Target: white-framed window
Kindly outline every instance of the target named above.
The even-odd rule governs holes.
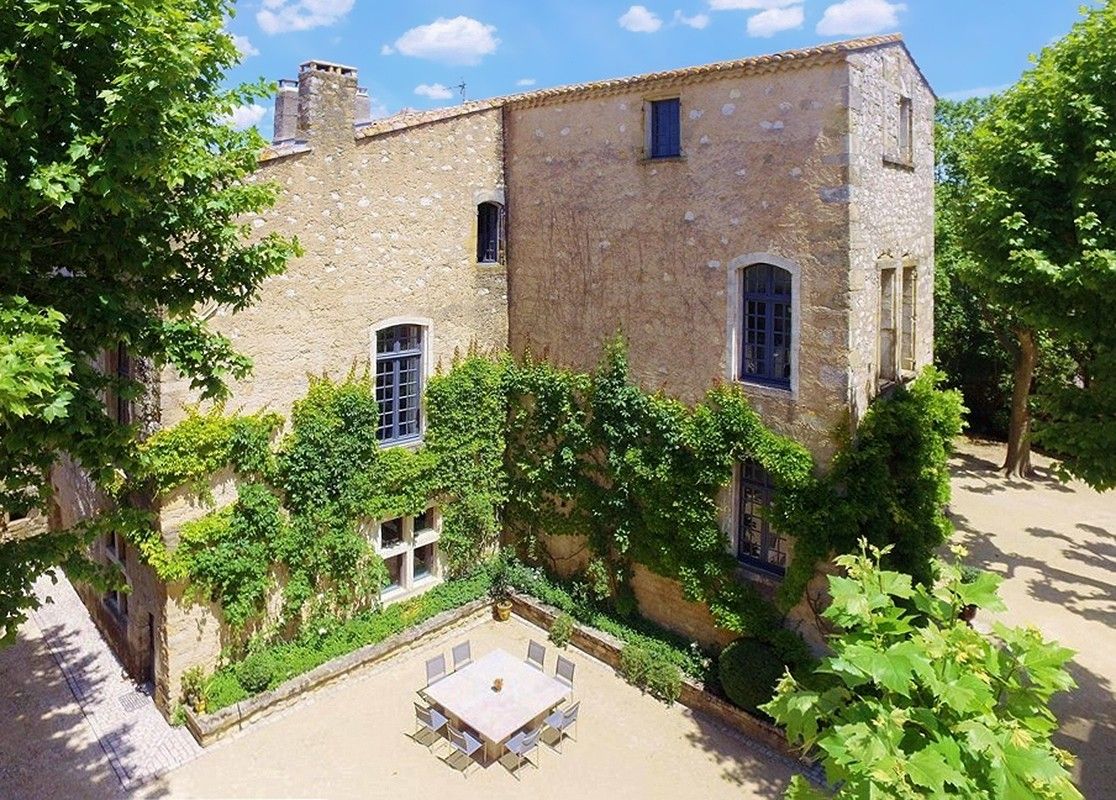
[[[379,322],[373,327],[371,360],[374,365],[375,395],[378,407],[377,436],[382,446],[419,443],[425,425],[422,412],[422,394],[427,379],[431,373],[431,320],[419,317],[395,317]]]
[[[913,162],[913,107],[912,98],[907,96],[900,96],[898,102],[898,157],[903,161],[909,164]]]
[[[122,565],[126,564],[126,541],[122,534],[116,531],[111,531],[105,535],[104,550],[109,559]]]
[[[388,571],[389,584],[381,593],[382,598],[388,599],[411,592],[441,577],[440,557],[438,545],[441,522],[440,515],[433,505],[416,516],[402,516],[371,522],[370,537],[377,553],[383,558]]]
[[[878,350],[878,366],[877,375],[880,380],[886,382],[894,381],[897,377],[897,364],[898,348],[896,296],[896,268],[892,265],[881,267],[879,271],[879,284],[880,290],[878,312],[878,327],[879,331]]]
[[[103,598],[103,603],[115,617],[123,623],[127,621],[129,600],[127,586],[116,589],[109,589],[105,594]]]
[[[905,373],[913,373],[916,368],[917,306],[917,267],[913,265],[905,265],[902,269],[902,277],[900,291],[900,370]]]
[[[753,253],[733,259],[727,273],[728,321],[726,363],[726,378],[752,386],[760,390],[794,394],[797,390],[799,333],[801,325],[801,273],[798,264],[770,253]]]

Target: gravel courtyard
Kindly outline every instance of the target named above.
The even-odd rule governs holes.
[[[952,516],[958,531],[954,539],[970,548],[970,562],[1006,577],[1000,593],[1009,609],[1000,616],[1008,625],[1032,624],[1049,637],[1077,651],[1070,669],[1079,687],[1073,694],[1055,696],[1054,708],[1063,727],[1055,742],[1079,757],[1073,774],[1086,799],[1116,798],[1116,593],[1116,490],[1101,494],[1080,483],[1061,484],[1050,475],[1048,458],[1033,456],[1038,473],[1034,481],[1003,478],[993,470],[1003,459],[1004,445],[960,439],[952,463],[953,483]],[[981,624],[989,623],[987,612],[977,618]]]

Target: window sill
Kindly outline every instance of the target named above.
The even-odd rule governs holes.
[[[671,156],[649,156],[645,155],[639,159],[639,163],[644,164],[654,164],[676,162],[682,162],[686,161],[686,156],[684,153],[679,155]]]
[[[744,379],[736,378],[734,381],[737,385],[748,390],[753,390],[770,395],[787,399],[794,399],[795,393],[791,386],[782,386]]]
[[[383,441],[378,442],[378,448],[383,449],[401,448],[416,449],[422,446],[423,442],[422,435],[412,438]]]
[[[738,580],[744,581],[752,585],[769,600],[773,598],[778,588],[783,581],[783,577],[742,562],[737,561],[735,574]]]
[[[506,268],[506,260],[502,260],[498,261],[479,261],[475,262],[475,267],[478,269],[492,270]]]
[[[421,547],[437,541],[439,537],[438,531],[432,529],[428,529],[414,533],[414,547]]]
[[[912,159],[896,155],[892,155],[884,154],[881,161],[884,165],[912,172],[916,168]]]

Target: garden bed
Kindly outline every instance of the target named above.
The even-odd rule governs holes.
[[[489,598],[479,598],[454,609],[447,610],[425,621],[374,644],[367,645],[347,654],[339,656],[309,671],[285,681],[274,688],[236,702],[212,713],[199,715],[185,708],[186,724],[191,733],[202,746],[207,746],[220,738],[293,704],[305,693],[322,687],[345,677],[356,670],[383,660],[402,651],[420,646],[422,640],[429,635],[457,625],[464,625],[487,614],[490,604]]]

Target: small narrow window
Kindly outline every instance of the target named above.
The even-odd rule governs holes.
[[[109,589],[104,596],[103,601],[106,606],[121,623],[126,622],[128,613],[128,590],[126,586],[119,589]]]
[[[111,559],[123,564],[126,562],[126,547],[124,538],[119,532],[113,531],[106,534],[105,545],[105,552]]]
[[[744,270],[743,315],[741,379],[786,388],[790,387],[791,363],[792,301],[792,277],[790,271],[768,264],[755,264]]]
[[[376,335],[376,398],[379,409],[377,433],[380,443],[391,443],[417,439],[420,434],[420,409],[423,365],[422,360],[424,330],[422,326],[408,324],[394,326],[380,330]]]
[[[477,218],[477,263],[502,263],[504,259],[504,210],[501,204],[493,202],[483,202],[478,205]]]
[[[740,562],[763,571],[782,576],[787,566],[789,549],[787,537],[772,528],[765,516],[765,510],[771,505],[774,489],[774,483],[769,473],[752,459],[740,464],[740,480],[737,549],[737,557]]]
[[[660,100],[649,102],[648,118],[649,116],[648,153],[649,158],[663,158],[676,157],[681,154],[680,141],[680,100],[675,98]]]
[[[880,270],[879,336],[879,367],[878,374],[881,379],[889,381],[896,379],[896,350],[897,340],[895,302],[895,268],[885,268]]]
[[[912,162],[913,158],[912,138],[913,134],[912,101],[910,97],[900,97],[898,112],[898,154],[900,158],[908,163]]]
[[[910,372],[915,371],[915,335],[916,313],[917,271],[915,267],[903,267],[902,275],[901,298],[900,366],[903,371]]]

